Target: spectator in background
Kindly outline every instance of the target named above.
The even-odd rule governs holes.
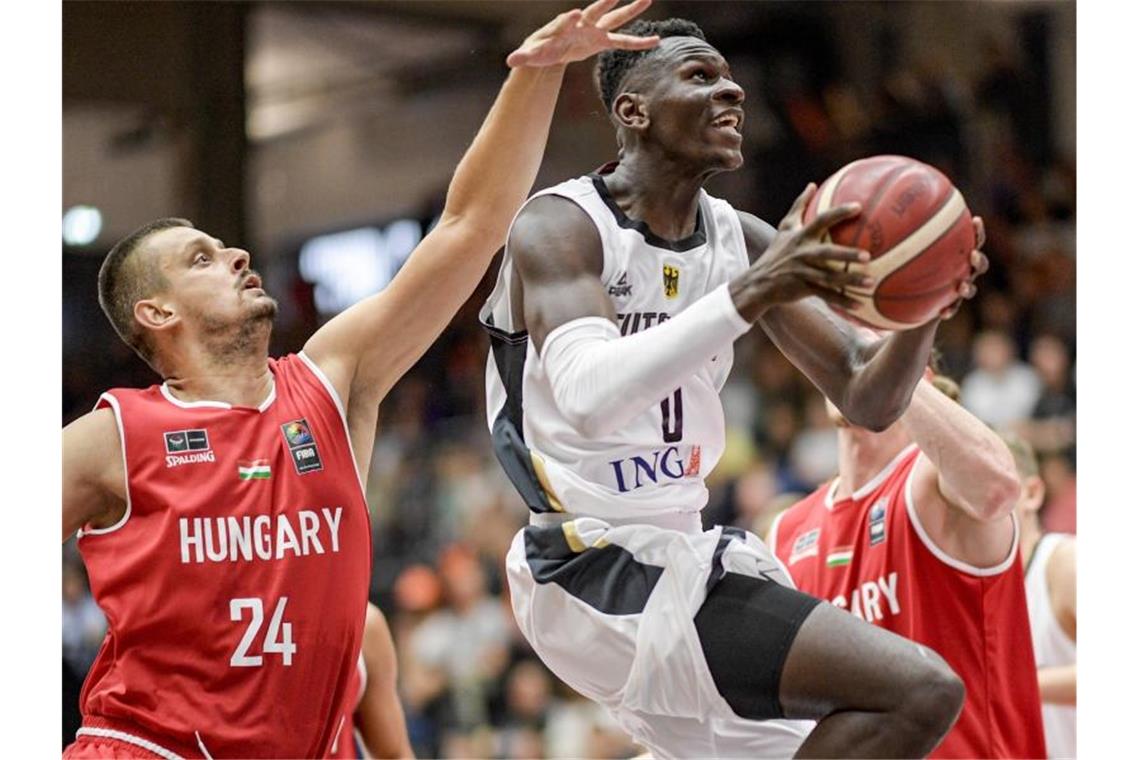
[[[985,423],[996,428],[1003,428],[1029,418],[1041,392],[1041,382],[1031,367],[1016,358],[1014,344],[1006,334],[992,330],[985,330],[974,341],[974,355],[975,369],[965,377],[961,389],[963,405]]]
[[[1076,533],[1076,477],[1073,465],[1068,457],[1060,454],[1052,454],[1042,457],[1041,466],[1041,476],[1046,485],[1047,500],[1041,511],[1041,520],[1043,528],[1048,532],[1069,533]]]
[[[465,733],[489,722],[489,701],[493,697],[497,680],[505,670],[510,639],[509,622],[506,609],[500,601],[488,595],[486,578],[475,554],[466,546],[454,544],[442,553],[439,566],[447,606],[429,614],[411,636],[408,678],[415,683],[414,694],[409,694],[409,702],[418,707],[438,697],[445,697],[449,704],[445,714],[446,727]]]
[[[1031,418],[1019,426],[1019,431],[1036,450],[1046,453],[1063,453],[1075,458],[1076,431],[1075,427],[1076,405],[1076,389],[1071,370],[1068,348],[1058,337],[1046,334],[1035,338],[1030,348],[1030,361],[1042,383],[1042,391],[1031,413]]]
[[[107,626],[105,617],[88,590],[86,578],[81,566],[66,560],[63,565],[62,633],[63,657],[81,679],[86,674],[103,641]]]
[[[789,463],[791,472],[800,486],[799,490],[810,492],[838,471],[838,443],[833,426],[829,420],[823,398],[817,394],[808,400],[804,416],[804,424],[793,438],[789,452]]]

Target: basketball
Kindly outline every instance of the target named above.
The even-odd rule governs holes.
[[[871,290],[848,288],[845,293],[859,303],[855,309],[843,311],[855,320],[877,328],[894,330],[912,328],[931,320],[958,298],[957,287],[970,275],[970,257],[975,241],[972,216],[960,191],[940,171],[924,163],[904,156],[884,155],[853,161],[825,180],[804,210],[804,224],[808,224],[817,214],[844,203],[857,202],[863,207],[859,215],[832,226],[823,240],[870,251],[870,262],[848,264],[874,277],[878,284]]]

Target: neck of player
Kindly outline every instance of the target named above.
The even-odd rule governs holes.
[[[240,336],[238,340],[222,341],[208,340],[187,341],[165,353],[161,371],[169,389],[175,398],[185,402],[206,401],[224,402],[233,406],[256,407],[266,400],[273,385],[273,378],[268,366],[269,329],[266,323],[266,329]]]
[[[896,424],[881,433],[874,433],[866,430],[849,427],[839,428],[839,485],[835,495],[836,500],[847,498],[882,472],[891,462],[910,442],[902,425]]]
[[[645,223],[655,235],[668,240],[682,240],[696,231],[699,192],[704,182],[716,172],[710,170],[697,174],[691,167],[682,166],[665,155],[652,155],[644,150],[625,154],[612,173],[603,177],[606,185],[617,204],[628,217]]]

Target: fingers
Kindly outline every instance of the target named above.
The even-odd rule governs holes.
[[[780,230],[790,229],[799,224],[802,220],[803,212],[815,191],[816,187],[815,183],[809,183],[805,189],[795,201],[779,225]]]
[[[597,0],[582,10],[581,11],[583,19],[592,24],[597,24],[599,19],[616,5],[619,0]]]
[[[834,262],[842,264],[859,262],[864,263],[870,261],[870,253],[866,250],[830,243],[818,243],[809,245],[805,245],[800,248],[800,255],[813,266],[818,265],[827,266],[827,262]]]
[[[635,18],[651,5],[652,0],[635,0],[632,3],[607,13],[599,18],[596,24],[598,28],[605,30],[612,30],[620,27]],[[604,0],[608,4],[607,11],[615,5],[617,1]],[[600,1],[589,8],[602,4],[603,0],[599,0]],[[596,18],[590,15],[589,19]]]
[[[803,281],[838,291],[852,290],[867,294],[872,293],[877,283],[876,279],[857,269],[835,268],[823,264],[819,267],[808,266],[799,271],[796,276]]]
[[[988,271],[989,267],[988,257],[979,250],[974,250],[971,254],[970,264],[971,264],[972,275],[971,279],[975,278]]]
[[[654,48],[659,44],[660,39],[658,36],[644,37],[640,37],[622,34],[608,33],[607,38],[612,47],[625,50],[642,50]]]
[[[983,249],[986,238],[984,223],[981,217],[975,216],[972,218],[975,235],[975,249],[978,250]]]
[[[847,203],[827,210],[817,215],[804,229],[804,238],[814,238],[822,236],[825,231],[841,221],[858,215],[862,211],[859,203]]]

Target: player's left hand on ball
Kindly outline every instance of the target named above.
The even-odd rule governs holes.
[[[575,9],[561,14],[532,34],[506,59],[509,67],[541,67],[559,65],[581,60],[608,49],[645,50],[658,46],[659,36],[639,37],[611,32],[638,16],[650,5],[652,0],[637,0],[613,11],[619,0],[598,0],[584,9]]]
[[[989,266],[988,258],[981,250],[985,241],[985,232],[984,223],[981,217],[974,216],[973,221],[975,233],[975,250],[972,251],[970,260],[971,268],[970,277],[958,285],[958,293],[959,297],[953,304],[942,311],[940,315],[941,319],[946,320],[954,316],[964,301],[974,297],[977,291],[974,281],[988,270]]]

